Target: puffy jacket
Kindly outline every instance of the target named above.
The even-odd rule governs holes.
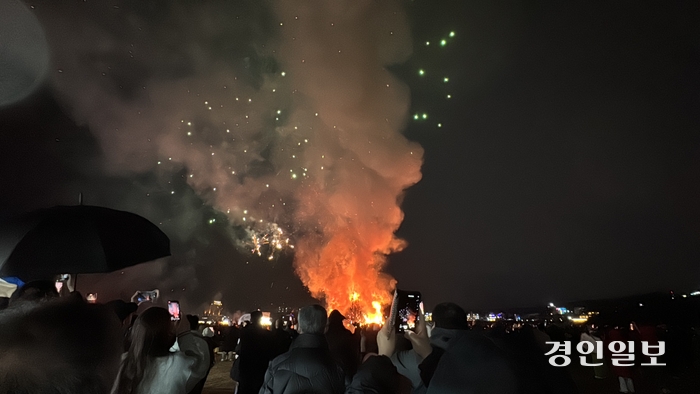
[[[427,394],[518,394],[518,379],[508,354],[493,341],[480,333],[469,331],[463,331],[451,339],[443,354],[437,362],[436,368],[427,388]]]
[[[400,383],[399,380],[399,375],[396,368],[388,357],[384,356],[372,356],[360,366],[351,383],[346,389],[345,394],[395,394],[399,392]]]
[[[330,354],[326,340],[323,335],[300,334],[293,342],[288,352],[277,357],[270,362],[260,394],[292,394],[297,393],[342,394],[344,390],[344,375],[342,370],[335,362]]]

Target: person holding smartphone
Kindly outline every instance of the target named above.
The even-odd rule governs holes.
[[[397,291],[392,307],[392,317],[379,333],[377,338],[379,354],[389,357],[400,374],[410,379],[413,387],[413,393],[450,393],[475,392],[493,394],[515,394],[517,389],[517,379],[514,371],[510,369],[507,357],[495,343],[481,334],[468,331],[466,312],[456,304],[447,302],[438,304],[433,311],[434,328],[429,335],[426,327],[422,302],[420,306],[414,330],[404,329],[404,337],[412,343],[412,350],[395,352],[395,343],[398,331],[393,325],[400,324],[406,318],[401,318],[399,311],[405,305]]]
[[[112,389],[111,394],[153,394],[157,393],[170,394],[188,394],[205,375],[208,368],[207,358],[200,347],[195,346],[196,342],[187,338],[193,335],[188,324],[182,324],[180,320],[173,320],[173,316],[167,309],[159,307],[151,307],[142,313],[135,321],[131,333],[131,343],[129,349],[123,356],[118,376]],[[179,351],[171,352],[171,348],[175,343],[178,339]],[[178,307],[178,316],[180,312]]]

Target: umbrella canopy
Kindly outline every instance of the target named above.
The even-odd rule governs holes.
[[[77,206],[61,206],[35,211],[19,217],[0,228],[0,276],[15,276],[23,280],[50,279],[54,275],[64,273],[103,273],[117,270],[170,255],[170,240],[157,226],[141,216],[128,212],[101,207],[79,205]]]

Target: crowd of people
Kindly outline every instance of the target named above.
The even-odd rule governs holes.
[[[201,393],[208,375],[216,359],[215,349],[223,355],[235,354],[230,373],[232,384],[238,394],[343,393],[353,394],[448,393],[500,394],[577,393],[577,388],[566,369],[551,366],[545,354],[551,341],[603,341],[630,340],[630,328],[612,327],[604,333],[592,325],[582,332],[553,325],[548,327],[517,324],[469,325],[464,309],[453,303],[441,303],[434,308],[430,325],[420,316],[415,329],[399,334],[390,322],[380,327],[358,327],[354,332],[345,327],[345,318],[338,310],[329,312],[321,305],[309,305],[298,310],[294,327],[279,320],[269,329],[261,325],[262,313],[254,310],[245,325],[203,329],[197,316],[190,315],[178,322],[173,322],[167,309],[154,305],[136,315],[137,305],[118,300],[102,304],[89,304],[77,291],[61,298],[50,280],[27,283],[12,294],[0,311],[0,393],[101,393],[124,394],[165,393]],[[595,367],[590,373],[601,380],[613,374],[620,380],[620,392],[635,392],[634,368]],[[631,329],[649,341],[658,341],[652,328],[634,325]]]

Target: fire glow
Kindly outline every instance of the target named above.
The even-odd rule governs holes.
[[[372,301],[372,305],[376,312],[367,314],[364,317],[364,324],[373,324],[384,325],[384,318],[382,314],[382,305],[377,301]]]
[[[400,206],[404,190],[420,180],[423,149],[401,133],[409,117],[410,98],[407,86],[391,74],[387,66],[405,61],[412,54],[409,27],[402,5],[398,1],[378,2],[347,2],[299,3],[279,2],[276,10],[280,20],[294,20],[286,25],[279,47],[279,56],[284,59],[285,81],[295,88],[312,110],[314,123],[309,140],[314,141],[299,158],[305,168],[325,168],[306,179],[295,195],[294,234],[296,272],[313,297],[324,301],[329,311],[336,309],[356,323],[382,323],[382,306],[389,305],[396,280],[382,271],[386,264],[388,255],[402,250],[407,243],[393,235],[404,219]],[[305,115],[293,115],[291,119],[306,119]]]

